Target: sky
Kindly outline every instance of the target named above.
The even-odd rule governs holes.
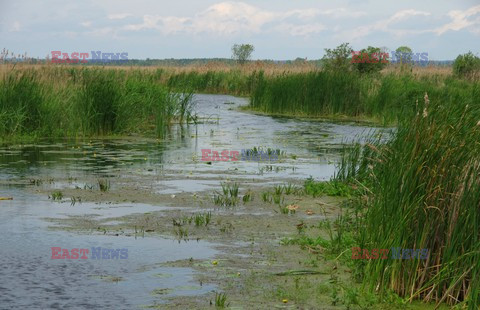
[[[324,56],[324,48],[333,48],[345,42],[349,42],[355,51],[369,46],[385,47],[391,50],[404,45],[411,47],[414,53],[427,52],[430,60],[452,60],[458,55],[470,51],[480,55],[480,1],[458,0],[404,0],[400,1],[372,0],[361,1],[357,0],[262,0],[250,1],[192,0],[84,0],[80,1],[62,0],[27,1],[21,0],[0,0],[0,49],[5,48],[18,54],[43,58],[55,51],[66,53],[100,51],[107,53],[128,52],[128,59],[203,58],[230,58],[232,44],[253,44],[255,48],[252,59],[288,60],[298,58],[318,59]]]

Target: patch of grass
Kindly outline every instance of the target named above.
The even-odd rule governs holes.
[[[253,200],[253,193],[250,191],[248,191],[243,197],[242,199],[244,204]]]
[[[215,206],[216,205],[227,207],[233,207],[237,205],[239,201],[239,185],[236,183],[231,184],[227,183],[222,183],[221,185],[222,189],[222,193],[215,192],[213,198]]]
[[[180,226],[179,226],[174,230],[176,237],[177,235],[178,240],[182,240],[182,239],[186,241],[187,239],[188,241],[188,235],[189,237],[188,231],[187,229]]]
[[[50,196],[49,194],[49,199],[52,199],[54,201],[61,201],[63,198],[63,193],[60,191],[57,191],[53,192]]]
[[[268,192],[262,192],[262,199],[264,202],[268,202],[271,203],[272,201],[272,197],[270,193]]]
[[[227,303],[227,297],[226,293],[220,293],[216,292],[215,295],[215,307],[220,308],[224,308],[229,306],[229,303]]]
[[[335,196],[346,197],[348,198],[355,194],[355,190],[349,185],[344,182],[337,180],[333,180],[326,182],[315,182],[311,176],[305,181],[304,186],[305,193],[314,197],[323,196],[321,195],[331,196]]]
[[[284,195],[283,197],[280,193],[280,195],[276,195],[276,194],[272,196],[273,200],[274,203],[279,205],[284,203]]]
[[[211,221],[211,216],[212,218],[211,212],[207,212],[207,213],[196,214],[193,216],[193,220],[195,224],[195,226],[208,226]]]

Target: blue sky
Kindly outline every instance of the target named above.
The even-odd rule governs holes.
[[[300,58],[317,59],[323,56],[325,48],[331,48],[348,41],[356,51],[369,45],[394,49],[402,45],[410,46],[414,52],[428,52],[431,60],[454,59],[458,54],[472,51],[477,55],[480,51],[480,1],[408,0],[397,1],[375,0],[360,1],[350,0],[339,1],[291,0],[224,1],[214,0],[129,0],[87,0],[79,1],[57,0],[33,1],[12,1],[0,0],[0,49],[6,48],[17,53],[26,53],[30,56],[43,58],[54,50],[70,53],[97,50],[104,52],[128,52],[129,58],[194,58],[231,57],[231,45],[238,43],[250,43],[255,46],[254,59],[272,59],[279,60]]]

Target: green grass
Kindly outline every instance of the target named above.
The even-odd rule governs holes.
[[[227,303],[227,296],[225,293],[221,293],[215,292],[215,307],[218,308],[224,308],[229,306],[229,303]]]
[[[358,230],[357,242],[360,247],[370,249],[399,247],[403,248],[428,249],[430,254],[427,260],[371,260],[359,262],[363,275],[363,280],[372,291],[378,286],[381,293],[390,290],[409,299],[416,299],[453,304],[460,303],[470,309],[476,309],[480,303],[480,226],[480,148],[478,142],[480,138],[480,83],[470,85],[457,81],[451,81],[437,94],[444,94],[442,100],[432,99],[438,96],[429,96],[428,100],[421,100],[416,109],[400,118],[398,127],[392,140],[385,144],[373,141],[363,147],[356,146],[342,161],[338,178],[361,184],[366,190],[368,198],[359,202],[364,209],[364,220]]]
[[[304,185],[304,189],[306,194],[314,196],[314,197],[326,195],[327,196],[335,196],[346,197],[348,198],[355,194],[355,191],[353,187],[343,182],[337,180],[333,180],[326,182],[316,182],[310,177],[305,181]]]
[[[243,73],[238,70],[225,71],[227,72],[219,71],[196,72],[194,71],[188,73],[184,72],[176,74],[170,74],[167,79],[166,84],[173,89],[189,89],[198,93],[204,93],[227,94],[243,96],[248,96],[251,92],[254,86],[254,82],[257,75],[255,72],[250,74]]]
[[[138,70],[122,70],[87,68],[42,67],[36,70],[11,68],[0,78],[0,136],[5,140],[11,137],[65,137],[119,135],[126,133],[145,133],[164,137],[172,123],[184,123],[192,120],[193,96],[191,92],[176,88],[174,93],[156,80],[156,76],[151,72]]]
[[[344,117],[362,120],[373,120],[385,124],[395,124],[400,116],[406,115],[415,111],[417,100],[421,101],[425,92],[427,91],[432,100],[438,101],[446,99],[462,98],[473,103],[478,93],[478,82],[460,79],[450,76],[431,75],[427,76],[416,76],[411,73],[376,75],[361,75],[354,72],[341,72],[320,71],[307,73],[287,74],[267,77],[261,74],[256,75],[254,86],[252,90],[250,108],[254,110],[270,114],[292,115],[314,117]]]
[[[54,201],[61,201],[63,198],[63,193],[60,191],[56,191],[52,193],[49,197],[50,198]]]

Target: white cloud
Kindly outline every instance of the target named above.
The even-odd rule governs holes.
[[[433,31],[439,35],[440,35],[450,30],[458,31],[471,26],[478,26],[476,27],[471,27],[471,31],[475,33],[480,33],[480,5],[478,6],[472,7],[464,11],[456,10],[448,12],[448,16],[453,20],[451,22],[440,27]],[[476,19],[469,18],[476,15],[478,15]]]
[[[326,29],[327,28],[323,25],[319,23],[315,23],[304,25],[296,25],[287,23],[283,23],[275,27],[275,31],[276,30],[281,33],[288,33],[293,36],[307,36],[318,33]]]
[[[399,28],[392,28],[391,26],[396,24],[409,18],[417,16],[428,16],[432,15],[429,12],[413,10],[413,9],[398,11],[387,19],[380,20],[372,24],[364,26],[357,27],[352,30],[348,31],[343,31],[340,36],[346,37],[350,40],[355,40],[368,35],[376,31],[386,32],[399,37],[401,36],[418,34],[426,32],[432,32],[429,30],[411,30]]]
[[[120,19],[124,19],[128,17],[132,16],[132,14],[126,13],[122,13],[120,14],[109,14],[107,17],[108,19],[113,20]]]
[[[17,32],[21,31],[21,24],[17,21],[16,21],[12,23],[9,29],[10,32]]]
[[[339,8],[335,9],[332,9],[320,12],[321,15],[326,15],[331,16],[336,18],[349,17],[355,18],[367,15],[367,13],[362,11],[350,11],[344,8]]]
[[[85,22],[81,22],[80,25],[84,27],[91,27],[92,23],[92,21],[83,21]]]
[[[241,2],[222,2],[213,5],[191,17],[166,16],[154,15],[144,15],[142,23],[134,24],[130,24],[123,27],[124,30],[136,31],[148,29],[153,29],[165,34],[187,33],[196,34],[204,32],[227,36],[239,33],[282,32],[286,32],[293,36],[305,36],[325,30],[327,28],[317,20],[321,17],[330,17],[334,18],[351,17],[356,17],[364,15],[364,12],[353,12],[343,8],[328,10],[324,11],[317,9],[298,9],[280,12],[264,10],[255,6]]]

